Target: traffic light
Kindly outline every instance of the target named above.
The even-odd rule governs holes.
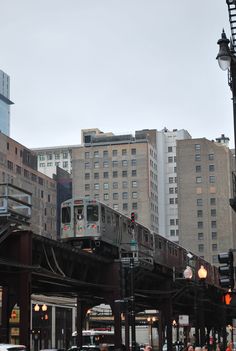
[[[135,221],[135,214],[133,211],[131,214],[131,224],[130,225],[131,229],[134,229]]]
[[[218,260],[220,264],[222,264],[223,265],[219,267],[219,282],[221,287],[225,288],[229,288],[233,289],[234,287],[234,278],[233,253],[230,249],[228,252],[218,254]]]
[[[228,291],[230,292],[225,293],[222,297],[222,302],[226,305],[230,305],[231,307],[235,307],[236,305],[236,296],[234,292]]]

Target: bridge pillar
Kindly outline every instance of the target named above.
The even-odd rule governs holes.
[[[0,335],[0,339],[1,343],[8,343],[9,341],[9,288],[5,286],[2,289],[2,325],[0,330],[1,334]]]
[[[171,296],[168,296],[168,299],[165,299],[163,304],[162,307],[162,313],[164,314],[164,318],[166,327],[166,334],[167,346],[167,350],[172,350],[172,300]],[[169,285],[167,285],[166,289],[169,289]]]
[[[81,298],[77,297],[77,310],[76,327],[77,334],[76,339],[76,346],[77,346],[81,347],[83,344],[82,329],[83,331],[83,322],[85,315],[86,311],[86,307],[84,302],[79,299]]]

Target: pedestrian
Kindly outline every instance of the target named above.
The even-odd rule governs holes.
[[[148,345],[146,345],[144,349],[144,351],[152,351],[152,346]]]
[[[195,347],[195,351],[202,351],[202,348],[200,346],[196,346],[198,347]]]
[[[191,344],[189,344],[186,349],[186,351],[194,351],[193,345]]]
[[[109,345],[104,343],[100,345],[100,351],[108,351],[109,350],[108,346]]]
[[[228,344],[227,349],[226,347],[226,351],[232,351],[233,349],[233,344],[231,340]]]

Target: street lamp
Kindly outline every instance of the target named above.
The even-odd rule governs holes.
[[[207,271],[203,265],[202,264],[198,270],[198,277],[200,281],[199,290],[199,312],[196,316],[196,321],[199,317],[199,322],[200,336],[199,340],[199,345],[202,347],[205,343],[205,327],[204,308],[203,300],[204,296],[204,284],[207,277]],[[195,335],[196,333],[197,338],[197,340],[199,336],[198,331],[197,329]],[[196,312],[197,312],[197,308],[196,307]]]
[[[223,31],[220,38],[217,43],[219,46],[219,52],[216,58],[218,61],[219,65],[222,70],[228,70],[228,84],[232,92],[233,109],[234,131],[234,145],[236,151],[236,57],[235,55],[236,53],[232,44],[232,42],[229,48],[229,44],[230,42],[225,33],[223,29]],[[236,177],[233,171],[233,198],[230,199],[230,205],[236,213]],[[226,1],[229,6],[232,4],[236,4],[236,0],[228,0]]]

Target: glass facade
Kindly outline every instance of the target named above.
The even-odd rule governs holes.
[[[9,105],[5,102],[0,99],[0,131],[5,134],[9,136],[10,128],[10,109]]]

